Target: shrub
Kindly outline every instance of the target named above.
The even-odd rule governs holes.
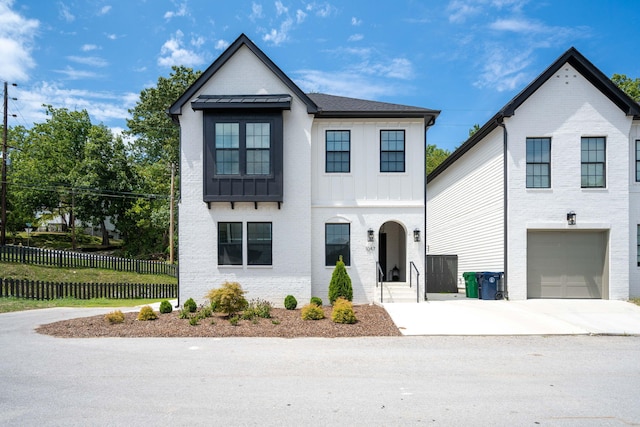
[[[167,300],[165,300],[160,303],[159,311],[163,314],[171,313],[172,312],[172,308],[171,303]]]
[[[297,305],[297,301],[295,297],[292,295],[287,295],[284,301],[284,305],[287,310],[292,310],[296,309]]]
[[[330,304],[333,305],[336,300],[341,297],[349,301],[352,301],[353,295],[352,284],[341,255],[333,271],[328,293]]]
[[[188,310],[185,309],[181,309],[179,312],[179,319],[189,319],[189,314]]]
[[[205,307],[207,306],[203,307],[202,308],[199,313],[201,318],[205,318],[212,317],[213,315],[213,311],[211,307]]]
[[[229,321],[232,326],[238,326],[240,318],[236,315],[233,315],[235,316],[230,317]]]
[[[191,326],[195,326],[199,324],[199,320],[200,320],[197,316],[189,319],[189,323]]]
[[[139,313],[138,312],[137,320],[141,321],[156,320],[158,316],[149,305],[142,307]]]
[[[271,303],[267,301],[259,299],[255,299],[250,301],[247,308],[243,311],[242,315],[242,319],[247,320],[251,320],[257,317],[260,318],[271,318]]]
[[[351,324],[355,323],[357,319],[356,318],[353,309],[352,303],[348,300],[341,298],[337,298],[333,306],[332,315],[332,321],[336,323]]]
[[[207,295],[212,307],[217,311],[224,313],[230,317],[248,307],[248,303],[244,296],[245,292],[237,282],[226,282],[219,288],[210,290]]]
[[[310,299],[310,303],[313,304],[317,305],[318,307],[322,307],[323,303],[321,298],[317,297],[313,297]]]
[[[186,310],[191,313],[194,313],[197,309],[197,305],[193,298],[190,298],[186,300],[183,306],[185,310]]]
[[[323,309],[319,306],[313,303],[310,303],[302,307],[301,312],[301,316],[303,320],[319,320],[325,318]]]
[[[105,315],[105,319],[111,323],[112,324],[123,323],[125,319],[125,317],[121,310],[116,310]]]

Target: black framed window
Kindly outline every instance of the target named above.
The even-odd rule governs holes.
[[[266,175],[270,174],[270,144],[271,138],[270,123],[246,123],[246,171],[247,175]]]
[[[272,265],[272,223],[268,222],[247,222],[247,251],[248,265]]]
[[[635,145],[636,153],[635,157],[636,163],[635,171],[636,177],[636,182],[640,182],[640,140],[636,140]]]
[[[242,243],[243,239],[242,232],[242,222],[218,222],[218,265],[242,265],[242,261],[243,257],[242,252]]]
[[[327,173],[346,173],[350,172],[350,131],[338,131],[328,130],[326,133],[326,167],[325,169]]]
[[[341,255],[345,264],[346,265],[350,265],[350,224],[332,223],[327,223],[325,226],[325,266],[335,266]]]
[[[216,169],[216,173],[220,175],[238,175],[240,172],[240,164],[239,123],[216,123],[215,128],[215,147]]]
[[[606,185],[606,142],[604,137],[583,137],[581,140],[581,188],[604,188]]]
[[[550,138],[526,138],[526,188],[550,188]]]
[[[405,172],[405,130],[382,130],[380,134],[380,172]]]
[[[637,225],[637,265],[640,266],[640,225]]]

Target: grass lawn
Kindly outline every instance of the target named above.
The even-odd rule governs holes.
[[[111,270],[84,268],[64,268],[13,263],[0,262],[0,277],[7,278],[45,281],[52,282],[95,283],[137,283],[160,284],[177,284],[177,278],[165,275],[140,274],[129,272],[120,272]]]
[[[635,305],[640,305],[640,298],[632,298],[631,297],[630,302],[637,304]]]
[[[114,307],[130,307],[158,302],[158,300],[144,299],[108,299],[100,298],[96,299],[82,300],[70,298],[65,298],[45,301],[41,301],[9,297],[7,298],[0,298],[0,313],[58,307]]]

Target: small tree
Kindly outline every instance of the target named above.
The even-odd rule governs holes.
[[[211,290],[207,295],[207,296],[215,310],[224,313],[230,317],[247,308],[248,302],[244,296],[245,292],[237,282],[225,282],[220,288]]]
[[[329,287],[329,300],[332,305],[337,299],[341,297],[351,302],[353,298],[353,292],[351,280],[347,272],[342,256],[340,256],[333,271]]]

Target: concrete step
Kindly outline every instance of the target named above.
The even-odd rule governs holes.
[[[409,288],[409,283],[405,282],[383,282],[383,296],[382,303],[417,303],[417,290],[415,286]],[[380,301],[380,288],[377,289],[376,300]]]

